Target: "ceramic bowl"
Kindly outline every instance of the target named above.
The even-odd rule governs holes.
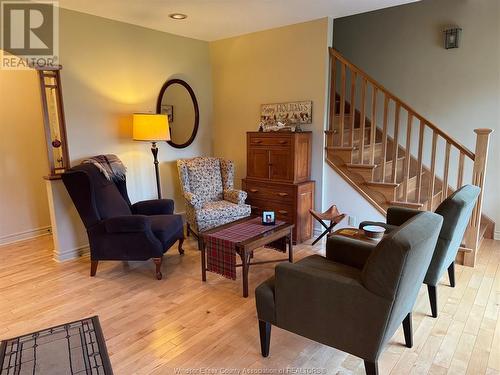
[[[363,227],[363,229],[364,233],[367,238],[374,239],[381,239],[385,233],[385,228],[380,226],[370,225]]]

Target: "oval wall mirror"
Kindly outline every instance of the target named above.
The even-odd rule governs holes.
[[[176,148],[184,148],[190,145],[194,140],[198,131],[199,121],[199,109],[196,97],[193,90],[188,83],[180,79],[170,79],[161,88],[157,102],[157,106],[156,110],[158,114],[164,114],[168,115],[171,141],[166,141],[172,146]]]

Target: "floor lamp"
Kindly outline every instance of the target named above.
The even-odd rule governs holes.
[[[137,141],[147,141],[152,143],[151,151],[153,155],[155,169],[157,189],[158,199],[162,198],[159,172],[158,151],[157,142],[170,140],[170,135],[167,115],[159,114],[153,114],[141,113],[133,115],[133,139]]]

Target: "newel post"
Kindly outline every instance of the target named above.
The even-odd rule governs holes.
[[[464,265],[474,267],[478,250],[483,197],[483,190],[485,182],[485,178],[488,155],[490,135],[492,133],[492,129],[483,129],[475,129],[476,137],[476,144],[472,178],[472,183],[481,188],[481,192],[474,210],[465,235],[465,245],[468,248],[473,250],[464,254]]]

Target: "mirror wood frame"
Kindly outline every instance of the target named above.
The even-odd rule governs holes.
[[[193,130],[189,139],[184,143],[180,144],[176,143],[171,140],[166,142],[173,147],[179,149],[188,147],[194,140],[197,134],[199,125],[199,108],[197,100],[194,91],[188,83],[181,79],[170,79],[165,82],[162,87],[158,96],[156,110],[157,114],[161,114],[161,107],[162,99],[168,87],[175,84],[179,84],[183,86],[188,92],[190,96],[192,101],[195,114],[194,125]]]

